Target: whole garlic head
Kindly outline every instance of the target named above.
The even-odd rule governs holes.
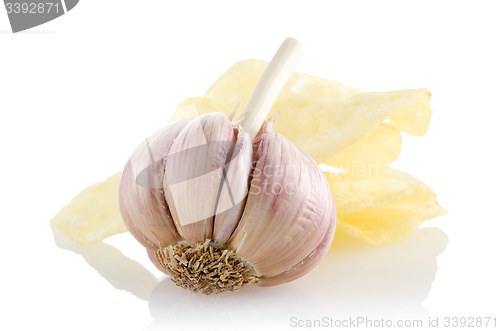
[[[239,119],[234,122],[221,113],[209,113],[193,118],[177,120],[144,141],[133,153],[124,169],[119,190],[119,207],[126,227],[148,251],[148,256],[159,269],[170,276],[177,285],[194,292],[207,294],[238,290],[250,282],[262,286],[273,286],[297,279],[312,269],[326,253],[332,241],[335,229],[335,208],[328,182],[316,163],[305,153],[281,135],[272,131],[275,117],[265,121],[267,114],[303,54],[303,45],[293,38],[286,38],[258,81]]]
[[[309,272],[323,257],[332,242],[335,226],[335,207],[326,178],[315,162],[305,153],[281,135],[271,130],[272,121],[266,122],[253,142],[240,126],[231,123],[228,117],[219,113],[210,113],[191,119],[183,119],[173,122],[144,141],[133,153],[124,169],[119,192],[119,206],[126,226],[138,241],[148,249],[148,255],[159,269],[170,276],[177,285],[192,291],[207,294],[237,290],[250,282],[260,286],[273,286],[294,280]]]

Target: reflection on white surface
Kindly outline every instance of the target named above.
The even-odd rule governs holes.
[[[287,329],[290,325],[290,318],[295,317],[302,320],[327,318],[340,319],[348,317],[397,318],[409,317],[424,318],[429,314],[422,304],[428,295],[437,270],[437,256],[446,249],[448,237],[438,228],[424,228],[416,231],[405,240],[399,243],[377,247],[338,232],[330,251],[321,263],[310,273],[297,281],[277,287],[265,288],[250,286],[237,292],[208,296],[190,293],[178,287],[168,278],[158,279],[139,263],[125,256],[115,247],[102,243],[89,246],[79,246],[67,239],[57,230],[53,229],[56,243],[59,247],[72,251],[83,256],[88,264],[116,288],[127,291],[143,300],[149,299],[150,312],[155,320],[145,330],[161,330],[178,328],[191,329],[198,327],[204,330],[235,328],[240,330],[260,328]]]
[[[170,279],[164,279],[153,291],[149,303],[150,311],[155,321],[144,330],[172,330],[176,329],[195,330],[248,330],[271,329],[278,330],[288,327],[291,316],[300,316],[304,318],[315,319],[331,315],[329,309],[311,292],[288,285],[268,288],[262,288],[255,286],[250,286],[234,293],[225,293],[209,296],[194,294],[174,285]]]
[[[55,242],[60,248],[72,251],[77,254],[81,255],[90,266],[94,268],[97,272],[117,289],[127,291],[139,298],[143,300],[148,300],[152,289],[157,285],[158,281],[156,277],[139,263],[123,255],[121,251],[112,245],[101,243],[85,246],[80,246],[66,237],[56,228],[52,227]]]
[[[417,230],[404,240],[400,242],[383,246],[374,246],[358,239],[354,239],[342,233],[338,233],[329,252],[321,263],[309,274],[294,282],[294,286],[305,287],[319,296],[330,308],[336,317],[356,316],[391,317],[428,317],[428,311],[422,304],[429,294],[437,269],[437,256],[445,251],[448,241],[447,235],[438,228],[424,228]]]

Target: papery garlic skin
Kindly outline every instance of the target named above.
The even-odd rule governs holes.
[[[253,151],[252,144],[248,135],[239,126],[233,129],[236,141],[230,158],[227,159],[225,168],[226,174],[217,207],[217,213],[214,220],[213,240],[217,243],[224,244],[228,241],[239,223],[245,207],[247,199],[251,176],[253,157]]]
[[[256,150],[256,166],[253,174],[252,183],[245,209],[237,228],[228,242],[228,246],[252,265],[259,275],[275,275],[295,265],[312,253],[324,238],[331,223],[335,221],[335,209],[332,195],[324,193],[329,191],[329,186],[323,173],[312,159],[280,134],[268,131],[255,140]],[[332,240],[331,236],[325,240]]]
[[[193,119],[183,119],[172,123],[149,138],[136,149],[125,167],[120,188],[120,209],[128,229],[148,250],[148,256],[160,270],[174,277],[176,284],[196,291],[196,280],[181,274],[186,271],[190,276],[211,264],[210,258],[203,267],[191,261],[174,272],[185,253],[179,253],[178,260],[173,258],[176,247],[192,248],[205,246],[205,252],[217,251],[218,257],[233,254],[236,259],[229,274],[234,274],[235,265],[245,265],[250,279],[241,284],[253,282],[261,286],[274,286],[299,278],[313,268],[325,254],[333,238],[335,227],[335,207],[326,178],[315,162],[305,153],[281,135],[270,130],[272,123],[267,122],[253,143],[238,125],[233,125],[225,115],[218,113],[209,113]],[[198,290],[206,294],[238,289],[240,285],[223,288],[216,285],[205,284]],[[218,287],[213,292],[211,285]],[[155,182],[163,176],[163,181]]]
[[[163,180],[165,168],[165,159],[175,139],[180,132],[192,119],[183,119],[170,124],[146,139],[132,154],[124,168],[119,191],[119,208],[126,227],[141,244],[150,250],[155,250],[160,245],[171,245],[183,239],[176,230],[174,222],[164,196],[163,185]],[[140,175],[146,175],[142,183],[138,183]]]
[[[164,188],[167,200],[178,232],[189,244],[213,238],[213,233],[215,209],[220,203],[219,198],[224,175],[226,161],[234,146],[234,132],[230,121],[224,114],[212,113],[195,118],[179,133],[172,146],[166,159]]]

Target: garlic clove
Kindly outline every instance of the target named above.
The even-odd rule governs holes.
[[[233,129],[236,141],[232,154],[228,156],[225,167],[226,174],[222,185],[223,185],[217,205],[217,212],[214,222],[213,238],[215,242],[225,244],[234,231],[239,221],[244,210],[248,192],[250,174],[252,166],[253,152],[252,144],[248,135],[239,126]]]
[[[275,286],[290,282],[299,278],[310,272],[323,258],[328,251],[332,243],[336,227],[336,222],[331,222],[328,229],[319,245],[308,255],[302,260],[290,268],[275,275],[264,277],[260,277],[256,285],[263,287]]]
[[[126,226],[136,239],[147,248],[151,249],[161,244],[166,245],[175,243],[181,239],[177,231],[164,196],[163,183],[165,159],[176,137],[181,131],[192,119],[182,119],[168,125],[145,140],[134,152],[125,166],[120,184],[119,195],[119,207]]]
[[[234,146],[234,135],[232,126],[229,120],[225,115],[218,113],[211,113],[197,117],[187,125],[176,138],[168,155],[166,162],[164,186],[166,200],[169,206],[179,234],[189,243],[213,238],[213,225],[226,158]]]
[[[227,244],[242,258],[252,265],[256,272],[261,275],[274,275],[292,267],[308,256],[319,244],[323,239],[331,222],[335,222],[335,207],[326,178],[315,162],[306,154],[281,135],[274,132],[266,132],[253,142],[257,151],[254,159],[257,160],[245,209],[237,228]]]
[[[124,224],[129,231],[132,235],[138,242],[149,250],[156,251],[158,248],[158,246],[142,233],[130,216],[126,208],[122,205],[124,200],[119,199],[119,204],[122,218]]]

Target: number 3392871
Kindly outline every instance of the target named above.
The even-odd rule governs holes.
[[[54,12],[59,13],[59,3],[7,3],[5,4],[8,14],[14,13],[38,14]]]

